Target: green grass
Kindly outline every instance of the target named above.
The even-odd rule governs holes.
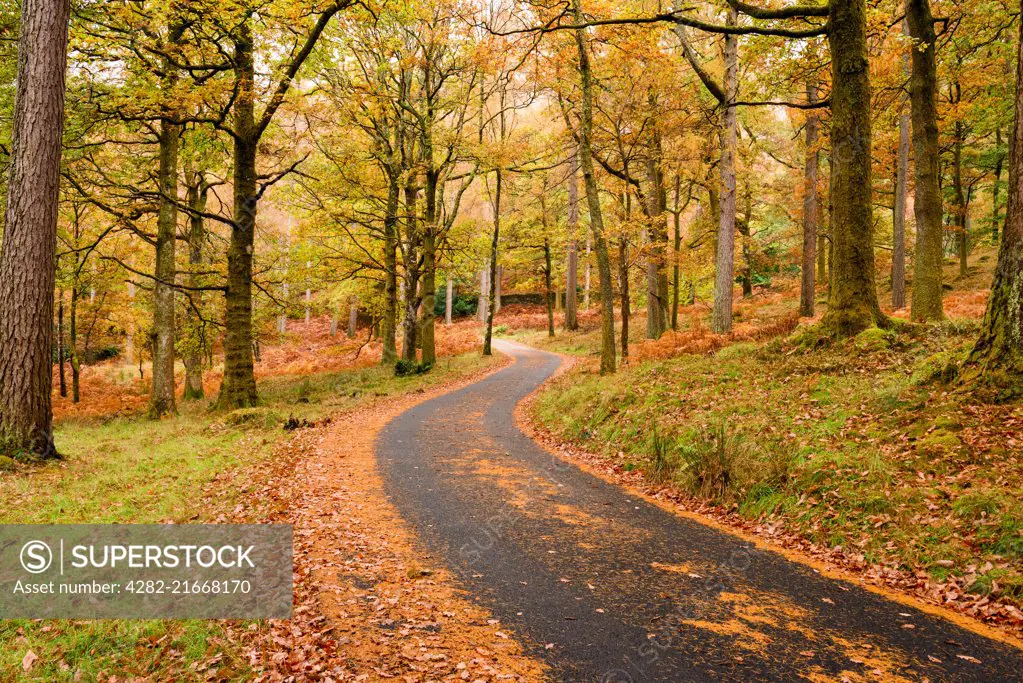
[[[430,374],[398,379],[390,368],[372,368],[306,377],[273,377],[260,383],[262,405],[248,414],[212,412],[206,403],[181,404],[179,416],[159,421],[125,417],[58,424],[55,437],[64,460],[0,474],[0,523],[208,523],[247,495],[245,471],[270,457],[276,444],[289,435],[282,427],[288,417],[311,422],[379,398],[415,392],[486,367],[493,361],[472,354],[441,359]],[[208,680],[209,671],[191,669],[219,655],[216,680],[243,680],[253,677],[246,660],[226,638],[221,621],[132,621],[0,620],[0,680],[72,681],[97,679],[101,672],[121,678],[147,677],[151,680]],[[230,482],[227,496],[219,497],[212,507],[199,493],[219,476]],[[29,649],[39,657],[29,673],[22,672],[21,661]]]
[[[912,569],[926,568],[937,578],[944,574],[968,575],[972,565],[990,560],[1003,574],[997,584],[1013,601],[1023,594],[1023,520],[1010,502],[1023,498],[1023,461],[1006,451],[1005,418],[1023,416],[1021,406],[984,407],[941,384],[942,369],[971,343],[976,326],[948,323],[927,331],[904,325],[894,332],[870,332],[861,338],[810,351],[791,340],[731,346],[712,356],[689,355],[637,364],[607,378],[581,366],[552,384],[535,402],[536,417],[559,435],[655,479],[730,508],[752,519],[773,519],[817,542],[863,555],[865,559]],[[990,433],[981,442],[969,439]]]

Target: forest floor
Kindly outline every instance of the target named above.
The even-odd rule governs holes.
[[[516,428],[517,405],[565,362],[560,356],[498,339],[497,348],[515,358],[515,365],[400,414],[379,436],[376,448],[381,472],[395,507],[416,530],[424,548],[442,557],[468,591],[502,620],[502,631],[518,636],[528,652],[544,660],[552,681],[893,681],[1012,680],[1023,666],[1023,650],[1008,646],[1000,635],[946,611],[897,600],[827,574],[696,515],[679,515],[671,506],[594,472],[588,463],[562,459]]]
[[[594,356],[600,351],[592,312],[583,313],[583,330],[548,339],[525,311],[515,311],[500,323],[517,340],[582,358],[570,372],[553,382],[534,400],[531,415],[539,440],[657,498],[808,557],[820,565],[967,615],[1019,635],[1023,630],[1023,446],[1020,442],[1023,405],[989,405],[943,381],[948,364],[965,356],[977,334],[989,287],[993,254],[981,253],[966,279],[949,270],[946,309],[950,320],[933,327],[901,325],[891,332],[872,330],[831,347],[810,349],[801,344],[793,310],[798,296],[767,290],[738,305],[742,322],[732,337],[713,336],[702,326],[703,313],[692,307],[683,311],[681,330],[657,342],[643,341],[643,317],[634,323],[634,344],[629,365],[613,377],[599,377]]]
[[[440,361],[428,375],[395,379],[392,369],[376,367],[380,347],[371,345],[355,356],[363,342],[329,336],[329,320],[290,324],[287,336],[264,349],[258,369],[262,406],[228,413],[210,411],[208,401],[180,404],[178,417],[153,422],[143,417],[148,387],[135,370],[113,362],[84,370],[81,404],[57,398],[56,440],[65,460],[0,473],[0,523],[283,523],[295,525],[296,610],[290,621],[138,621],[0,620],[0,680],[104,681],[369,680],[401,672],[410,679],[538,680],[539,665],[527,657],[491,616],[459,594],[441,569],[426,565],[397,515],[389,511],[369,448],[377,431],[395,412],[501,366],[504,360],[479,357],[477,325],[461,323],[439,334]],[[218,385],[216,373],[210,373],[210,395]]]
[[[681,309],[679,332],[646,342],[643,316],[633,319],[629,362],[615,378],[598,377],[594,356],[600,338],[596,311],[581,312],[582,331],[546,338],[543,310],[509,306],[497,317],[498,333],[581,360],[531,402],[532,425],[543,444],[667,504],[809,558],[820,566],[951,608],[1018,634],[1023,626],[1023,521],[1019,509],[1023,480],[1019,435],[1023,406],[984,404],[941,383],[942,369],[970,346],[983,312],[994,256],[979,254],[968,278],[955,279],[945,301],[951,321],[927,330],[904,326],[891,333],[872,332],[831,348],[807,350],[794,343],[796,283],[786,280],[737,303],[736,331],[724,338],[707,330],[708,305],[701,303]],[[209,411],[209,401],[181,405],[178,417],[154,422],[144,419],[149,374],[114,361],[84,369],[78,404],[55,394],[56,438],[66,460],[0,473],[0,523],[280,522],[296,525],[296,615],[292,621],[0,621],[0,680],[379,680],[538,680],[542,667],[521,647],[514,632],[458,591],[452,576],[419,548],[415,537],[388,501],[370,447],[378,431],[400,411],[502,365],[478,357],[479,325],[467,320],[439,332],[440,364],[428,375],[402,379],[377,366],[380,345],[330,335],[328,319],[291,323],[287,334],[264,348],[257,366],[263,405],[227,414]],[[220,377],[210,371],[205,379],[211,397]]]

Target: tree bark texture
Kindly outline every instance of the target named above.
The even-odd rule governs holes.
[[[578,52],[582,96],[581,119],[581,142],[579,152],[580,164],[583,175],[589,211],[593,243],[597,259],[601,304],[601,357],[600,374],[612,374],[616,372],[615,326],[614,315],[614,296],[610,260],[604,233],[603,216],[592,156],[593,92],[592,74],[584,30],[576,29],[575,35]],[[582,15],[579,0],[573,0],[576,21],[581,23]]]
[[[811,317],[815,316],[816,291],[815,262],[817,257],[818,227],[818,200],[817,191],[819,171],[819,121],[817,115],[811,111],[807,118],[805,129],[806,158],[805,159],[803,195],[803,240],[801,270],[800,315],[804,317]],[[817,89],[815,84],[807,83],[807,102],[812,104],[817,102]]]
[[[566,290],[564,325],[566,330],[573,331],[578,330],[578,250],[579,204],[578,170],[579,156],[577,150],[570,161],[568,184],[568,210],[567,225],[569,242],[567,248]]]
[[[964,379],[989,385],[996,390],[999,398],[1008,400],[1023,395],[1023,143],[1023,88],[1017,87],[1015,105],[1015,120],[1009,159],[1008,200],[1000,250],[993,283],[980,336],[969,357],[964,369]],[[1017,43],[1017,85],[1023,82],[1023,41]],[[1019,35],[1023,39],[1023,24]]]
[[[828,35],[832,58],[832,130],[831,206],[830,227],[833,249],[833,272],[828,311],[822,321],[823,327],[838,336],[852,336],[871,326],[888,324],[877,300],[871,189],[871,95],[866,34],[866,0],[832,0],[830,7],[830,29]]]
[[[725,35],[723,55],[725,69],[723,87],[725,97],[719,133],[720,143],[720,211],[717,240],[713,315],[712,328],[715,333],[728,334],[732,331],[736,213],[736,178],[735,161],[737,142],[737,123],[735,103],[738,85],[738,40],[736,35]],[[737,11],[729,8],[727,24],[733,27],[737,22]]]
[[[914,208],[916,235],[911,316],[915,321],[935,321],[943,318],[942,286],[943,237],[938,124],[936,97],[936,66],[934,46],[936,40],[929,0],[906,0],[906,22],[914,44],[912,49],[910,88],[915,191]]]
[[[52,435],[52,358],[56,236],[68,34],[69,4],[67,0],[22,0],[18,52],[18,71],[13,124],[13,137],[4,234],[0,255],[0,454],[44,458],[57,457]]]
[[[166,119],[160,121],[158,183],[160,195],[155,250],[155,276],[153,300],[152,381],[148,415],[152,420],[176,412],[175,391],[175,299],[177,220],[178,216],[177,201],[178,188],[177,175],[181,126]]]
[[[228,251],[228,275],[225,302],[224,375],[218,399],[219,408],[228,410],[256,406],[258,399],[254,371],[252,316],[252,281],[255,227],[257,210],[257,182],[256,160],[258,140],[254,117],[254,71],[251,29],[246,22],[240,29],[235,46],[235,68],[239,91],[234,107],[234,128],[233,220]]]
[[[208,348],[203,322],[195,311],[202,311],[203,299],[203,292],[197,289],[188,293],[190,299],[191,335],[187,349],[183,355],[183,363],[185,367],[185,382],[183,398],[187,400],[200,400],[204,398],[203,377],[203,354]],[[205,220],[201,214],[206,210],[208,189],[201,174],[193,179],[187,190],[187,201],[190,207],[188,240],[189,252],[189,263],[192,273],[189,277],[189,285],[194,288],[201,287],[202,279],[197,273],[204,260],[203,252],[206,239]]]

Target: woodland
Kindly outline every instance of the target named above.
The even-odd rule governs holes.
[[[945,609],[1016,639],[1023,631],[1023,293],[1023,100],[1020,7],[1000,0],[700,0],[186,0],[0,0],[0,362],[0,522],[11,523],[285,522],[345,535],[345,519],[367,517],[352,546],[389,542],[393,555],[358,554],[363,571],[383,572],[421,598],[400,609],[471,613],[444,578],[433,575],[401,521],[351,508],[312,514],[331,498],[315,464],[359,436],[346,414],[382,428],[389,406],[496,370],[510,341],[561,355],[567,368],[541,389],[526,411],[534,438],[629,486],[898,594]],[[295,623],[0,621],[0,666],[21,677],[54,680],[375,680],[397,675],[475,680],[541,679],[514,640],[473,631],[488,615],[467,616],[458,636],[487,655],[429,636],[457,653],[446,660],[401,658],[407,633],[360,651],[359,628],[380,616],[353,606],[343,617],[317,606],[316,541],[303,538],[298,556]],[[384,510],[369,444],[336,468],[355,467],[351,483]],[[343,639],[322,624],[347,623]]]

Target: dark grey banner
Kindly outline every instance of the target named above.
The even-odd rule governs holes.
[[[293,531],[291,525],[0,525],[0,618],[151,619],[291,618],[292,614],[293,582]]]

